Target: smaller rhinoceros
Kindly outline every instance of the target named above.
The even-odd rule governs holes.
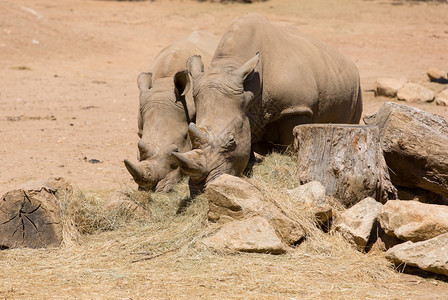
[[[166,192],[172,189],[173,185],[179,181],[181,174],[179,169],[169,155],[173,152],[183,152],[191,149],[188,133],[188,125],[195,115],[195,109],[191,92],[188,92],[189,76],[186,70],[186,60],[193,55],[199,55],[208,63],[219,41],[217,37],[210,33],[203,31],[195,31],[185,38],[177,41],[162,50],[157,56],[150,67],[149,72],[141,73],[138,77],[137,83],[140,91],[138,121],[138,134],[141,138],[138,144],[138,163],[134,164],[128,160],[124,160],[125,166],[141,190],[162,191]]]

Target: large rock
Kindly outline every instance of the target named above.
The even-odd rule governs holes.
[[[431,82],[446,83],[448,83],[448,75],[446,71],[443,71],[439,69],[432,68],[427,71],[427,75],[429,78]]]
[[[239,221],[234,221],[224,224],[218,232],[212,236],[204,239],[199,243],[220,252],[235,251],[245,252],[260,253],[281,254],[286,252],[286,247],[277,235],[273,227],[265,218],[259,216],[255,216]]]
[[[444,89],[436,95],[435,99],[436,105],[443,106],[448,106],[448,89]]]
[[[380,133],[382,148],[392,182],[396,185],[412,188],[423,188],[448,198],[448,162],[447,158],[448,148],[448,123],[443,117],[425,112],[417,108],[392,102],[385,102],[376,114],[366,115],[363,119],[366,124],[377,125],[380,129]]]
[[[58,200],[55,195],[56,189],[43,185],[31,184],[27,189],[23,188],[10,191],[3,195],[0,201],[0,248],[8,248],[23,247],[36,248],[55,247],[59,246],[63,238],[62,233],[63,228],[62,226],[61,211]]]
[[[448,206],[421,203],[414,201],[391,200],[386,203],[380,213],[378,218],[382,228],[384,229],[387,234],[395,236],[402,240],[415,242],[430,239],[441,234],[448,232]]]
[[[419,84],[413,83],[407,82],[409,83],[406,83],[398,90],[397,95],[398,100],[406,101],[407,102],[432,102],[434,99],[434,94],[435,93],[430,90]]]
[[[359,250],[364,251],[372,234],[375,234],[375,227],[378,215],[383,205],[371,197],[367,197],[344,212],[336,219],[335,226],[335,230],[341,232],[343,236],[356,245]]]
[[[407,242],[393,247],[386,252],[386,257],[396,264],[403,264],[419,268],[425,271],[448,276],[448,233],[446,233],[425,241],[414,243],[409,241]]]
[[[375,83],[375,96],[394,97],[398,96],[397,95],[398,90],[404,85],[405,81],[401,79],[387,78],[378,78]]]
[[[206,196],[209,201],[209,220],[213,222],[226,222],[232,220],[237,220],[256,215],[266,218],[274,227],[276,231],[285,243],[292,244],[299,242],[304,237],[305,233],[300,224],[287,216],[275,205],[271,202],[266,200],[261,192],[252,185],[240,178],[228,174],[224,174],[219,177],[208,185],[205,192]]]
[[[129,196],[124,193],[120,192],[115,192],[108,200],[104,205],[104,209],[110,211],[119,211],[125,214],[134,216],[136,219],[145,220],[151,217],[151,213],[143,207],[134,202],[129,199]]]
[[[312,181],[293,189],[288,191],[293,203],[297,207],[306,207],[315,217],[318,222],[323,223],[327,222],[328,220],[332,218],[332,208],[326,195],[325,187],[321,183],[317,181]]]

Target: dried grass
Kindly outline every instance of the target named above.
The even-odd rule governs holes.
[[[294,210],[284,189],[294,187],[294,157],[286,155],[273,154],[260,165],[255,166],[252,178],[247,179],[256,186],[288,215],[299,220],[307,232],[307,238],[302,244],[285,255],[276,256],[264,254],[241,254],[223,255],[195,248],[196,242],[216,229],[207,222],[208,202],[203,195],[190,202],[188,196],[186,180],[178,185],[175,191],[169,194],[147,193],[124,188],[131,200],[151,211],[152,217],[151,222],[144,222],[118,211],[104,211],[103,205],[113,191],[99,191],[87,193],[76,191],[61,198],[65,229],[64,233],[65,243],[58,249],[11,249],[0,252],[0,297],[10,299],[106,299],[189,298],[264,299],[322,298],[395,298],[425,296],[420,291],[412,290],[402,284],[398,276],[381,253],[361,254],[336,233],[325,234],[319,229],[307,212]]]

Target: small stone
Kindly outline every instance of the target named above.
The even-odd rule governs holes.
[[[131,201],[127,195],[121,192],[115,192],[104,205],[104,209],[112,211],[113,210],[119,210],[125,213],[133,215],[136,218],[142,220],[146,220],[151,217],[151,213],[143,207],[132,201]]]
[[[403,264],[420,268],[420,269],[437,274],[448,276],[448,232],[428,240],[414,243],[410,241],[394,246],[386,252],[386,257],[396,264]]]
[[[317,181],[312,181],[293,189],[287,191],[291,197],[292,200],[295,205],[300,207],[307,206],[309,210],[313,213],[315,217],[318,222],[323,223],[327,222],[332,216],[332,208],[326,195],[325,187],[321,183]]]
[[[398,90],[404,85],[405,81],[405,80],[400,79],[388,78],[378,78],[376,82],[375,83],[375,96],[394,97],[398,96],[397,95]]]
[[[409,83],[406,83],[398,90],[397,95],[398,100],[400,100],[410,102],[432,102],[434,99],[434,92],[426,88],[419,84],[413,83],[407,82]]]
[[[439,69],[432,68],[427,71],[427,75],[429,78],[431,82],[444,83],[448,83],[448,75],[446,71],[443,71]]]
[[[436,105],[443,106],[448,106],[448,89],[444,89],[435,96],[435,99]]]
[[[237,251],[244,252],[259,253],[282,254],[286,252],[286,247],[277,235],[273,227],[266,219],[259,216],[249,218],[239,221],[234,221],[224,224],[220,230],[215,234],[200,241],[198,247],[202,244],[219,252],[233,252]]]
[[[354,243],[360,251],[364,251],[366,247],[371,235],[375,228],[374,227],[376,223],[378,215],[383,205],[371,197],[367,197],[356,204],[341,214],[341,216],[336,219],[335,228],[339,232],[350,241]]]

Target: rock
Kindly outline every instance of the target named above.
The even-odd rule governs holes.
[[[378,217],[380,224],[387,234],[395,236],[402,240],[416,242],[430,239],[434,237],[448,232],[448,206],[421,203],[414,201],[391,200],[384,205]]]
[[[347,239],[355,244],[360,251],[364,251],[368,243],[372,233],[376,234],[375,227],[378,215],[383,205],[370,197],[368,197],[359,202],[349,209],[344,212],[336,219],[335,226],[335,230],[341,232]]]
[[[409,83],[406,83],[398,90],[397,95],[398,100],[400,100],[410,102],[432,102],[434,99],[434,92],[433,92],[419,84],[407,82]]]
[[[222,252],[232,252],[236,251],[245,252],[259,253],[282,254],[286,252],[286,247],[277,235],[273,227],[265,218],[259,216],[255,216],[239,221],[234,221],[224,224],[218,232],[212,236],[204,239],[200,242],[207,247]]]
[[[429,113],[414,107],[391,102],[387,102],[374,114],[364,116],[363,120],[366,124],[379,126],[380,131],[381,145],[387,165],[390,170],[389,174],[393,184],[414,189],[419,188],[431,191],[448,198],[448,160],[446,159],[448,151],[448,123],[443,117]]]
[[[227,174],[223,174],[208,185],[205,194],[209,202],[209,220],[213,222],[224,222],[242,219],[256,215],[266,218],[274,227],[276,231],[283,241],[288,244],[294,244],[300,241],[304,237],[305,232],[299,223],[287,216],[275,205],[271,202],[267,201],[259,190],[249,183],[240,178]]]
[[[62,234],[63,228],[59,202],[55,195],[56,190],[45,185],[39,185],[35,182],[34,184],[29,184],[27,188],[21,188],[7,192],[0,200],[0,249],[5,248],[14,248],[19,247],[38,248],[55,247],[59,246],[63,238]]]
[[[413,243],[409,241],[407,242],[393,247],[386,252],[386,257],[396,264],[403,264],[419,268],[425,271],[448,276],[448,233],[443,234],[425,241]]]
[[[398,96],[397,95],[398,90],[404,85],[405,81],[405,80],[400,79],[388,78],[378,78],[376,82],[375,83],[375,96],[394,97]]]
[[[151,213],[147,210],[133,201],[129,200],[129,196],[124,193],[120,192],[115,192],[104,205],[104,209],[110,211],[114,210],[118,210],[126,214],[133,215],[136,219],[146,220],[151,217]]]
[[[444,89],[435,96],[435,99],[436,105],[443,106],[448,106],[448,89]]]
[[[56,189],[56,194],[59,199],[64,196],[73,192],[73,187],[69,181],[62,177],[55,177],[47,180],[48,184]]]
[[[328,220],[332,218],[332,208],[326,195],[325,187],[321,183],[317,181],[312,181],[293,189],[287,191],[291,197],[292,200],[295,206],[299,207],[307,206],[309,210],[315,217],[318,222],[323,223],[327,222]]]
[[[448,75],[446,71],[439,70],[439,69],[432,68],[427,71],[427,75],[429,78],[431,82],[444,83],[448,83]]]

